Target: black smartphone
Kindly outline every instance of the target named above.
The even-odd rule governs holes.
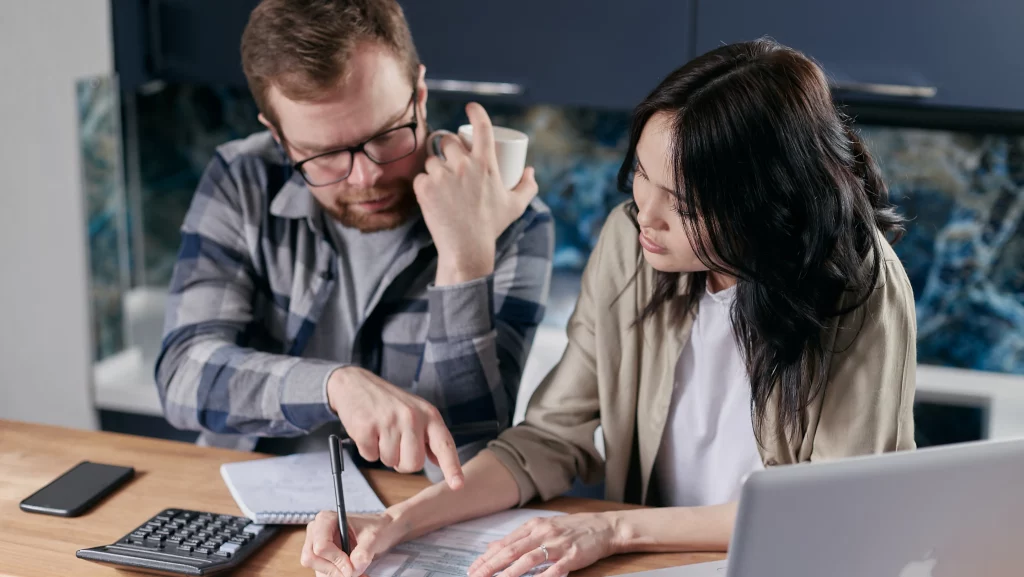
[[[28,512],[68,517],[74,517],[82,514],[134,476],[134,468],[83,461],[19,503],[21,509]]]

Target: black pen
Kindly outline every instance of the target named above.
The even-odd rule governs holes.
[[[332,434],[329,438],[330,455],[335,491],[339,528],[341,536],[342,549],[347,556],[351,553],[350,544],[348,522],[345,507],[342,476],[344,469],[344,461],[341,454],[340,441],[337,435]]]
[[[348,523],[345,506],[342,475],[344,468],[344,461],[341,454],[341,444],[355,444],[350,438],[342,440],[336,435],[332,434],[329,438],[329,446],[337,509],[339,528],[341,536],[342,549],[347,556],[351,553]],[[464,436],[486,434],[497,434],[499,430],[499,424],[496,420],[472,422],[450,427],[449,431],[453,436],[458,435]]]

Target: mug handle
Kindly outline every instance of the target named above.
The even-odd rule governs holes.
[[[446,130],[440,129],[428,135],[428,148],[431,155],[439,158],[443,161],[446,160],[441,147],[441,139],[446,135],[450,135],[455,136],[455,134]]]

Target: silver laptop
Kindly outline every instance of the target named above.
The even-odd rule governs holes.
[[[1017,577],[1024,575],[1024,439],[1020,440],[976,442],[818,464],[804,464],[751,473],[744,484],[728,561],[643,572],[644,577],[958,577],[970,576]]]

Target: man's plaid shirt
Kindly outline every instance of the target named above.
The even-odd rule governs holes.
[[[338,257],[325,232],[327,217],[268,132],[220,146],[202,177],[181,230],[182,244],[171,282],[162,349],[155,370],[165,417],[178,428],[204,431],[205,443],[251,449],[259,436],[300,436],[338,418],[327,403],[326,379],[341,363],[302,356],[337,281]],[[449,424],[494,419],[507,428],[513,412],[520,378],[536,327],[543,318],[550,280],[554,230],[550,211],[537,199],[497,241],[495,272],[491,276],[455,286],[434,288],[437,254],[422,218],[412,227],[369,307],[371,311],[353,339],[352,362],[435,404]]]

